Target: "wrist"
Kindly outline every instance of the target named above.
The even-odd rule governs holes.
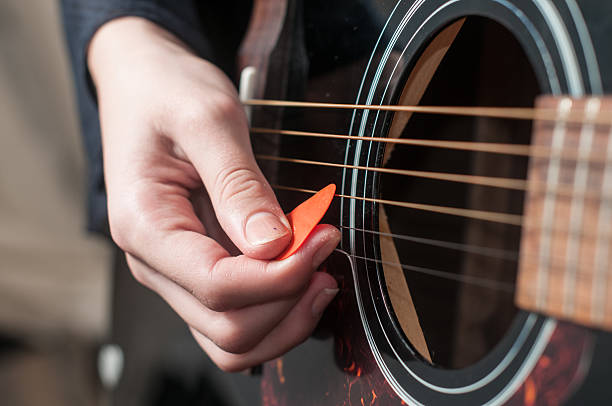
[[[158,54],[161,50],[178,54],[193,53],[190,48],[174,35],[160,26],[144,18],[128,16],[112,20],[102,25],[93,36],[89,44],[87,52],[87,65],[93,81],[96,86],[114,71],[125,66],[129,66],[143,56]]]

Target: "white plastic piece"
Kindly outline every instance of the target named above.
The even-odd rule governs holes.
[[[240,76],[239,92],[240,100],[243,102],[252,99],[254,95],[256,87],[256,75],[257,71],[255,67],[249,66],[243,69]],[[251,120],[252,110],[251,106],[245,105],[245,111],[250,126]]]
[[[115,388],[121,378],[124,366],[124,354],[122,350],[118,345],[112,344],[103,345],[98,354],[98,373],[102,384],[107,390],[111,390]]]

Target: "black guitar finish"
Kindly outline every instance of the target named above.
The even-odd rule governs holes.
[[[482,404],[612,404],[612,335],[518,310],[513,305],[511,293],[465,283],[468,278],[493,279],[500,287],[514,284],[517,260],[413,242],[396,242],[404,268],[433,362],[423,360],[400,328],[385,285],[378,237],[379,209],[377,203],[347,198],[335,200],[325,221],[342,227],[343,238],[339,252],[327,263],[327,270],[337,277],[342,291],[325,316],[317,335],[279,360],[264,365],[263,401],[265,405]],[[295,66],[308,67],[308,82],[289,85],[305,92],[291,97],[307,101],[383,105],[396,103],[408,76],[426,45],[445,27],[463,17],[468,18],[423,97],[423,105],[531,106],[537,94],[582,96],[612,92],[612,3],[599,0],[349,0],[304,2],[302,35],[307,59],[291,61]],[[397,180],[368,171],[282,164],[278,172],[278,184],[316,190],[334,181],[343,195],[404,201],[522,213],[523,196],[520,192],[503,193],[477,187],[411,179]],[[283,109],[282,128],[360,136],[364,141],[290,137],[282,140],[280,156],[372,167],[382,166],[385,146],[366,139],[387,136],[393,114],[386,112],[313,109]],[[430,240],[488,247],[502,253],[517,252],[521,229],[406,209],[388,209],[392,232]],[[472,141],[495,140],[520,144],[529,143],[531,124],[497,120],[417,115],[411,119],[402,137]],[[464,172],[497,176],[526,176],[526,159],[492,158],[478,154],[407,147],[394,151],[388,167],[445,172]],[[279,198],[288,211],[306,198],[303,193],[279,191]],[[436,269],[454,274],[456,279],[435,276]]]

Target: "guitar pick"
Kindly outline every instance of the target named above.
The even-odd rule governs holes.
[[[336,188],[335,184],[330,184],[321,190],[287,214],[287,218],[291,226],[293,233],[293,237],[287,249],[275,259],[282,260],[287,258],[294,254],[302,245],[327,211],[332,201],[335,194]]]

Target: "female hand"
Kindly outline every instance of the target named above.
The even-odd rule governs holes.
[[[128,17],[111,21],[99,29],[89,46],[88,64],[97,90],[102,131],[105,176],[111,234],[117,245],[125,251],[129,267],[137,280],[162,296],[185,321],[200,345],[222,370],[237,371],[279,356],[307,338],[337,291],[337,284],[330,275],[315,270],[332,251],[339,241],[339,230],[327,225],[318,226],[304,246],[293,256],[283,261],[272,261],[290,242],[291,231],[273,192],[258,167],[251,151],[247,121],[233,84],[217,67],[193,54],[184,44],[163,29],[144,19]]]

